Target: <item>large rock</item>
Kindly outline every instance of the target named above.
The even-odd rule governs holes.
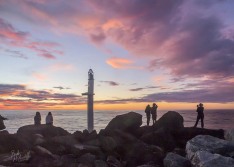
[[[177,154],[171,152],[169,153],[168,153],[166,157],[165,157],[163,161],[164,165],[164,167],[191,167],[191,164],[189,160],[188,159],[181,156]]]
[[[118,129],[124,131],[129,131],[134,130],[140,127],[142,123],[142,115],[134,112],[129,112],[129,113],[121,115],[119,115],[112,119],[109,123],[105,129],[107,130],[111,130]]]
[[[17,134],[22,135],[31,136],[33,134],[40,134],[44,136],[45,138],[50,137],[61,136],[70,135],[68,134],[70,133],[65,130],[59,127],[52,126],[46,125],[25,125],[27,126],[20,127],[17,132]]]
[[[207,151],[211,153],[215,153],[220,154],[226,156],[230,156],[231,153],[234,152],[234,144],[228,141],[224,140],[214,137],[207,135],[199,135],[188,141],[186,145],[186,149],[187,157],[191,160],[197,151]]]
[[[143,135],[140,139],[141,140],[148,144],[155,145],[156,145],[160,147],[164,148],[164,150],[169,151],[171,151],[176,147],[173,136],[171,135],[169,131],[168,131],[163,128],[159,129],[157,131],[148,133]]]
[[[29,148],[29,144],[24,140],[15,134],[4,134],[6,135],[1,135],[0,138],[0,153],[8,153],[12,151],[13,150],[17,150],[21,151],[24,150],[28,150]]]
[[[224,130],[220,129],[221,130],[205,129],[201,128],[185,127],[186,128],[182,128],[173,132],[172,135],[174,136],[176,143],[179,147],[184,148],[186,145],[187,141],[193,138],[198,135],[207,135],[215,137],[222,139],[224,139]]]
[[[178,113],[174,111],[169,111],[165,114],[153,125],[154,129],[157,129],[164,128],[169,130],[172,131],[180,129],[184,127],[183,122],[184,121],[182,116]]]
[[[226,130],[225,133],[225,138],[226,140],[234,142],[234,129],[229,129],[231,130]]]
[[[213,154],[209,152],[205,151],[197,151],[194,156],[191,162],[194,166],[203,167],[234,167],[234,159],[229,157],[225,157],[218,154]]]

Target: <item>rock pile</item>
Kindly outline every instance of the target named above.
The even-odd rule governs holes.
[[[169,111],[157,121],[154,126],[141,126],[142,122],[142,115],[132,112],[118,116],[112,119],[107,126],[98,133],[94,131],[90,133],[86,130],[82,131],[77,131],[72,134],[61,128],[53,126],[41,125],[36,126],[32,125],[21,127],[16,134],[10,134],[6,132],[0,133],[0,165],[26,167],[71,167],[75,166],[82,167],[163,167],[188,167],[193,165],[198,166],[208,166],[204,161],[204,157],[210,160],[210,165],[218,161],[223,164],[233,165],[233,158],[234,148],[231,141],[224,141],[224,130],[214,130],[194,128],[188,128],[183,126],[183,117],[175,111]]]

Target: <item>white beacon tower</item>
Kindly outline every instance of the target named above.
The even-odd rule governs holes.
[[[87,103],[87,119],[88,121],[87,120],[88,130],[90,132],[92,132],[94,128],[93,121],[93,103],[94,87],[94,74],[92,70],[93,69],[89,69],[88,74],[88,92],[84,93],[82,93],[82,95],[86,95],[88,96]]]

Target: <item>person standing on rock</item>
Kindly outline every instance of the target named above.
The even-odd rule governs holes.
[[[36,125],[40,125],[41,123],[41,116],[40,112],[36,112],[36,115],[34,117],[34,124]]]
[[[0,130],[2,130],[6,128],[3,121],[8,119],[6,118],[5,118],[0,115]]]
[[[147,126],[149,126],[150,119],[151,113],[151,108],[149,104],[148,104],[145,109],[145,111],[147,119]]]
[[[157,116],[157,111],[158,105],[157,107],[156,103],[153,103],[153,107],[151,109],[152,118],[153,122],[153,126],[156,122]]]
[[[197,127],[197,125],[200,119],[201,119],[201,127],[204,128],[204,108],[202,103],[201,102],[197,108],[197,119],[195,124],[194,127]]]
[[[50,111],[46,117],[46,125],[53,125],[53,117],[51,112]]]

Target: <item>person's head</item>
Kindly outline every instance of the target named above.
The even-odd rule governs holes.
[[[40,115],[40,112],[36,112],[36,115]]]
[[[51,111],[50,113],[49,111],[48,115],[52,115]]]
[[[153,103],[153,106],[156,106],[156,103]]]
[[[198,105],[201,107],[203,107],[203,104],[201,103]]]

